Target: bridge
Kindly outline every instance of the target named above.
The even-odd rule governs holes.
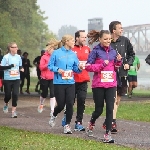
[[[134,49],[135,50],[137,54],[145,54],[150,53],[150,24],[144,24],[140,25],[136,25],[125,27],[123,28],[124,32],[124,36],[128,37],[133,45]]]

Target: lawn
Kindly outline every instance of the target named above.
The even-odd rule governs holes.
[[[114,145],[110,144],[106,144],[92,140],[85,140],[83,139],[70,137],[62,135],[63,136],[58,135],[48,134],[43,133],[31,132],[20,130],[10,128],[6,127],[0,127],[0,133],[4,133],[2,134],[0,134],[0,150],[87,150],[85,149],[92,150],[132,150],[131,148]]]

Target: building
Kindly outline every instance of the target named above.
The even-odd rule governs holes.
[[[103,19],[101,18],[91,18],[93,19],[88,19],[88,32],[92,30],[98,30],[99,31],[103,29]]]

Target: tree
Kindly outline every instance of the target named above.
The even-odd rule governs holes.
[[[0,41],[0,45],[1,47],[1,44],[4,49],[6,47],[8,42],[10,42],[14,41],[18,44],[19,48],[23,50],[28,52],[31,59],[40,54],[36,54],[41,52],[39,50],[44,49],[46,42],[50,40],[48,39],[51,37],[55,37],[55,35],[48,29],[48,25],[44,22],[47,18],[48,17],[44,17],[45,12],[41,11],[39,6],[37,4],[37,0],[0,0],[0,14],[1,12],[0,19],[0,32],[1,30],[0,36],[1,40]]]
[[[64,36],[65,34],[69,34],[73,36],[74,36],[75,32],[78,30],[77,27],[75,27],[71,25],[67,26],[68,25],[65,25],[61,26],[61,27],[58,31],[58,38],[61,39],[63,35]]]

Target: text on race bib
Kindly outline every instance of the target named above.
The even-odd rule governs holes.
[[[65,80],[73,79],[73,74],[72,70],[67,70],[69,71],[64,71],[62,74],[62,79]]]
[[[101,78],[101,82],[113,82],[114,80],[114,75],[113,71],[101,71],[101,76],[100,74]]]
[[[15,77],[19,76],[19,71],[17,70],[12,70],[8,73],[10,73],[10,77]]]
[[[79,61],[79,62],[83,67],[84,70],[85,68],[85,66],[87,61]]]

